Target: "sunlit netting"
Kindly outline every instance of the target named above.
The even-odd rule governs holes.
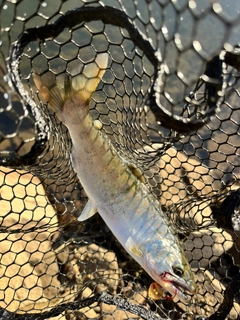
[[[158,319],[239,319],[240,263],[240,218],[240,194],[239,190],[240,164],[240,139],[239,135],[240,115],[239,79],[240,61],[239,35],[240,31],[240,2],[229,0],[181,0],[107,0],[97,1],[56,0],[52,1],[4,0],[0,3],[1,38],[0,47],[0,184],[0,319]],[[109,57],[107,70],[90,104],[90,113],[94,120],[99,120],[110,139],[126,162],[159,200],[165,213],[177,230],[197,283],[197,292],[187,305],[175,298],[163,296],[157,301],[149,297],[148,290],[153,280],[124,250],[98,215],[82,223],[77,220],[87,202],[87,196],[80,184],[71,164],[71,141],[66,128],[49,109],[36,88],[32,76],[33,72],[40,75],[50,72],[59,78],[66,73],[74,76],[95,59],[97,54],[107,52]]]

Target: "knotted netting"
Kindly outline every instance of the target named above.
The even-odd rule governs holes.
[[[240,282],[239,275],[240,256],[239,189],[240,162],[239,157],[240,144],[239,81],[240,58],[239,54],[240,4],[238,0],[188,0],[142,0],[62,1],[2,0],[0,5],[1,40],[0,45],[1,98],[0,113],[0,232],[0,319],[240,319],[239,296]],[[56,77],[66,74],[73,75],[103,52],[107,52],[109,57],[108,68],[90,104],[90,116],[102,123],[102,128],[123,158],[159,200],[163,210],[177,230],[197,284],[197,291],[188,304],[166,296],[154,301],[147,292],[153,280],[123,249],[98,214],[82,223],[77,220],[87,202],[87,196],[78,179],[71,162],[71,140],[66,128],[42,99],[32,79],[33,72],[42,75],[50,71]]]

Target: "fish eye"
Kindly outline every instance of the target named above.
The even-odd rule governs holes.
[[[173,271],[178,277],[182,277],[184,273],[184,270],[181,266],[177,265],[179,266],[175,266],[173,267]]]

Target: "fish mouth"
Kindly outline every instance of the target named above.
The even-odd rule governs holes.
[[[189,280],[188,282],[180,278],[175,276],[170,273],[165,272],[165,273],[160,275],[160,280],[158,274],[158,282],[163,288],[165,290],[171,294],[171,298],[169,296],[168,299],[171,299],[177,298],[181,301],[185,303],[189,303],[191,299],[191,297],[186,295],[185,293],[186,291],[191,294],[194,294],[196,291],[195,284],[193,280]]]

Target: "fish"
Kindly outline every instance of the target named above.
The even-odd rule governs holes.
[[[88,197],[88,201],[78,220],[83,222],[98,212],[123,247],[164,290],[183,302],[190,301],[187,292],[194,295],[196,288],[194,278],[176,232],[171,223],[165,215],[158,200],[150,191],[143,179],[139,169],[121,157],[118,151],[102,128],[100,121],[94,121],[89,112],[89,107],[92,97],[103,77],[108,67],[108,53],[101,53],[96,55],[95,60],[84,66],[81,73],[74,76],[65,73],[62,84],[53,73],[40,75],[33,72],[33,79],[37,89],[52,110],[68,129],[72,142],[71,158],[73,167]]]

